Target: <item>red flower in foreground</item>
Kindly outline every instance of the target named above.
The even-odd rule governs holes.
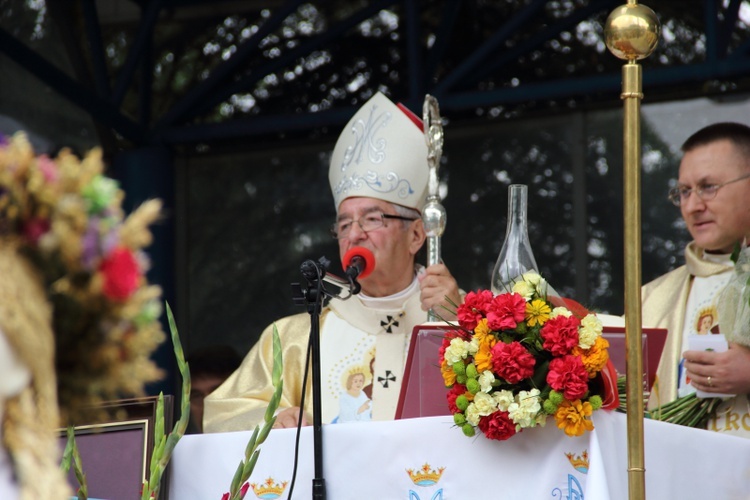
[[[534,371],[536,360],[520,343],[515,341],[508,344],[499,341],[492,349],[492,356],[493,370],[496,374],[510,383],[514,384],[532,376]]]
[[[249,482],[245,482],[241,488],[240,491],[240,498],[244,498],[246,494],[250,487],[250,486]]]
[[[485,436],[489,439],[501,440],[506,440],[516,434],[516,426],[510,418],[508,413],[503,411],[497,411],[489,415],[481,417],[479,421],[478,426]]]
[[[550,363],[550,368],[547,377],[547,382],[554,390],[562,393],[567,400],[572,401],[583,398],[588,389],[588,373],[579,356],[567,355],[562,357],[553,359]]]
[[[579,336],[578,329],[580,326],[580,319],[574,316],[567,317],[560,315],[546,322],[540,331],[540,335],[544,340],[543,347],[555,356],[562,356],[570,353],[573,348],[579,343]]]
[[[464,301],[457,309],[457,318],[460,326],[468,330],[473,330],[488,311],[489,306],[493,299],[493,293],[489,290],[484,290],[477,292],[468,292]]]
[[[140,277],[140,272],[138,264],[133,254],[129,249],[122,247],[118,247],[107,256],[102,262],[99,270],[103,275],[104,279],[103,288],[104,295],[110,299],[116,301],[123,301],[129,298],[132,293],[137,289]]]
[[[230,498],[230,494],[229,492],[222,494],[221,500],[229,500]]]
[[[39,239],[50,230],[50,224],[49,220],[37,217],[35,217],[26,222],[23,228],[23,233],[25,238],[34,245],[38,244]]]
[[[491,303],[487,314],[488,326],[493,330],[498,331],[515,329],[517,325],[525,319],[525,315],[526,301],[519,293],[505,293],[496,296]]]

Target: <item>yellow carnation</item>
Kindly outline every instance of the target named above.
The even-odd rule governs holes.
[[[492,348],[497,340],[489,341],[490,340],[480,343],[478,351],[474,356],[474,362],[478,372],[480,373],[492,369]]]
[[[492,356],[491,351],[497,340],[491,330],[487,325],[487,321],[484,317],[478,324],[474,331],[474,340],[478,342],[478,347],[477,351],[474,355],[474,361],[477,369],[480,373],[484,371],[492,369]]]
[[[474,330],[474,337],[478,339],[481,342],[485,337],[490,336],[495,337],[492,335],[492,331],[488,325],[488,321],[486,318],[482,318],[478,323]]]
[[[551,312],[550,306],[544,301],[540,299],[534,299],[534,300],[526,304],[525,312],[525,316],[528,326],[532,327],[536,325],[542,325],[549,320]]]
[[[591,405],[587,402],[582,403],[579,399],[572,402],[564,400],[559,406],[554,415],[558,428],[562,429],[566,435],[573,437],[580,436],[586,431],[590,431],[594,429],[593,423],[589,418],[593,412]]]
[[[456,380],[456,374],[448,363],[444,359],[441,365],[441,373],[446,387],[451,387],[455,384]]]
[[[580,356],[590,378],[592,378],[603,369],[609,359],[608,352],[609,343],[605,338],[600,336],[595,341],[591,348],[587,349],[582,349],[577,346],[572,350],[572,354],[575,355]]]

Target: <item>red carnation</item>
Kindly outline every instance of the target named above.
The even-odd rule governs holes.
[[[499,341],[492,349],[492,357],[493,371],[500,377],[504,379],[509,383],[514,384],[532,376],[534,371],[535,359],[519,342],[514,341],[508,344]]]
[[[36,245],[38,244],[40,238],[50,230],[50,221],[39,217],[35,217],[28,220],[23,227],[23,233],[25,237],[31,244]]]
[[[518,324],[524,320],[525,316],[526,301],[519,293],[505,293],[495,296],[490,305],[487,314],[488,326],[493,330],[508,330],[515,329]]]
[[[118,247],[111,252],[102,262],[99,269],[104,278],[103,288],[103,292],[105,296],[114,301],[123,301],[129,298],[132,293],[137,289],[140,277],[140,272],[138,264],[133,254],[129,249],[122,247]]]
[[[478,426],[485,436],[489,439],[501,440],[506,440],[516,434],[516,425],[510,418],[508,413],[503,411],[497,411],[489,415],[481,417],[479,421]]]
[[[555,356],[562,356],[568,354],[579,342],[579,335],[578,330],[580,326],[580,319],[574,316],[567,317],[559,315],[546,322],[540,331],[540,335],[544,340],[543,347]]]
[[[582,398],[586,393],[588,389],[588,373],[580,357],[571,355],[566,355],[562,357],[553,359],[550,363],[546,381],[554,390],[562,393],[567,400],[572,401]]]
[[[464,301],[457,309],[457,318],[460,326],[468,330],[474,330],[479,322],[486,314],[493,299],[493,294],[489,289],[476,292],[469,292],[466,296]]]

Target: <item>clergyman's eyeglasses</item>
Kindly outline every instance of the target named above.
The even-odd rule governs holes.
[[[694,188],[690,188],[683,186],[679,186],[669,189],[668,198],[674,205],[678,207],[689,198],[690,194],[694,192],[701,200],[706,201],[714,199],[719,189],[724,186],[749,178],[750,178],[750,172],[737,178],[718,184],[708,184],[700,185]]]
[[[342,239],[347,237],[354,223],[358,224],[362,231],[366,233],[387,226],[386,220],[389,219],[409,221],[413,221],[417,219],[398,215],[384,214],[380,212],[372,212],[359,219],[342,219],[333,224],[330,230],[333,237],[337,239]]]

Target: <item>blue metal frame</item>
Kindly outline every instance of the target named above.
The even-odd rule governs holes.
[[[372,1],[318,35],[246,72],[249,61],[260,50],[259,43],[301,6],[303,0],[288,0],[276,9],[255,34],[238,46],[234,54],[215,68],[208,77],[193,87],[162,115],[152,117],[151,92],[139,92],[138,121],[127,117],[123,110],[124,97],[133,85],[136,73],[142,68],[138,87],[142,89],[151,87],[152,41],[154,32],[159,29],[159,16],[166,9],[176,9],[206,2],[202,0],[174,0],[132,1],[142,7],[142,15],[124,65],[115,80],[108,74],[95,0],[79,0],[93,79],[92,84],[75,80],[4,30],[0,29],[0,51],[92,116],[100,124],[113,130],[136,145],[164,143],[172,145],[266,134],[270,131],[298,130],[328,125],[342,125],[355,110],[344,107],[308,115],[295,112],[238,118],[221,123],[194,125],[202,116],[237,93],[249,92],[258,81],[270,73],[284,69],[300,58],[340,40],[347,32],[384,9],[399,7],[405,18],[401,28],[409,71],[405,81],[409,94],[393,96],[418,110],[425,92],[437,96],[444,114],[478,107],[507,105],[526,101],[576,98],[592,93],[619,92],[620,71],[579,77],[561,76],[554,80],[481,90],[476,85],[491,77],[583,20],[614,8],[622,0],[594,0],[509,49],[504,48],[506,42],[540,15],[549,0],[532,0],[511,17],[498,24],[497,30],[444,75],[438,77],[438,70],[455,34],[456,20],[463,5],[461,0],[446,0],[431,5],[441,10],[432,47],[423,47],[422,3],[418,0],[380,0]],[[750,41],[746,41],[730,52],[731,35],[738,19],[741,0],[731,0],[724,9],[714,0],[705,0],[706,61],[682,66],[655,66],[643,72],[645,89],[750,75]]]

